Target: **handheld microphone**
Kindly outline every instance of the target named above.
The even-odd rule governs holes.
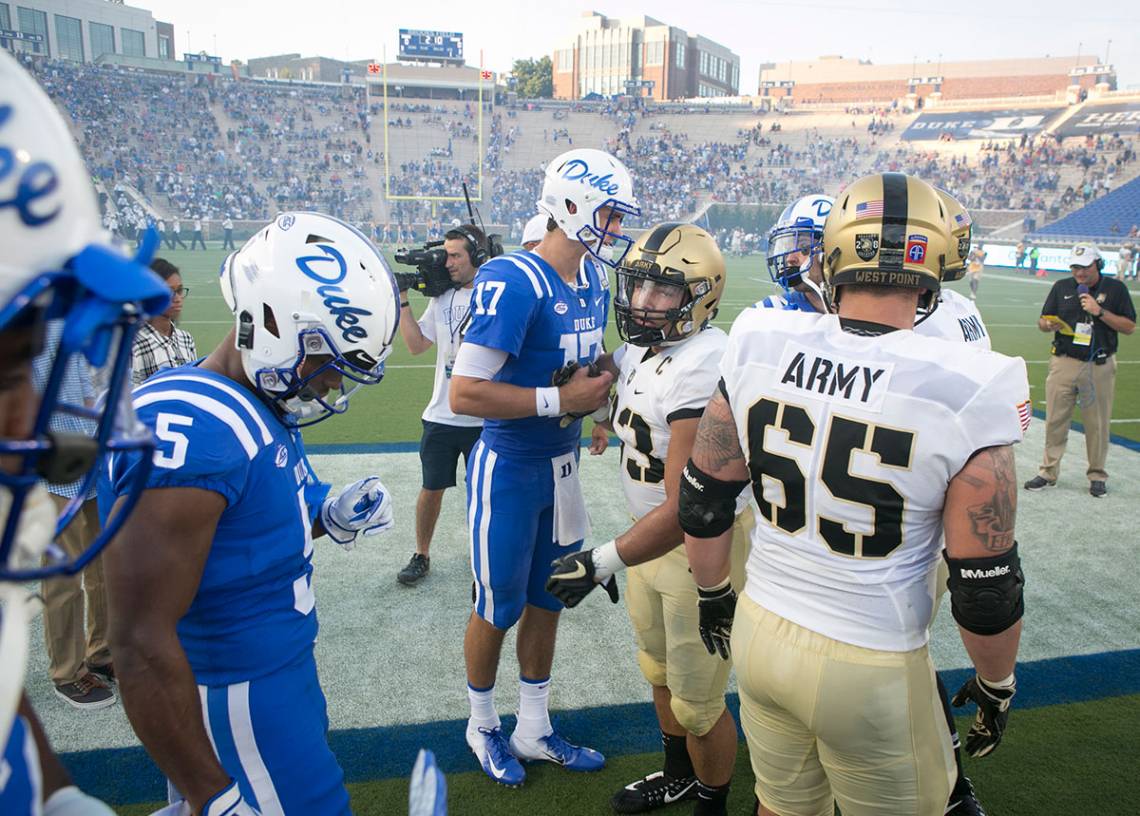
[[[1089,294],[1089,287],[1085,284],[1078,284],[1077,290],[1078,296],[1083,295]],[[1084,313],[1091,315],[1086,308]]]

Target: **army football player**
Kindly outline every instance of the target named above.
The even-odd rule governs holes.
[[[105,561],[112,620],[111,638],[125,710],[143,745],[171,783],[171,813],[236,816],[254,813],[315,816],[340,816],[350,811],[343,773],[327,742],[328,720],[313,651],[318,626],[312,582],[314,539],[326,534],[344,548],[392,526],[391,496],[376,477],[365,477],[332,496],[309,469],[299,428],[344,412],[355,387],[380,383],[398,325],[399,297],[388,263],[360,232],[337,219],[314,213],[284,213],[258,231],[221,266],[220,284],[235,325],[214,351],[196,364],[159,372],[134,391],[140,419],[155,432],[159,443],[141,500]],[[138,457],[113,455],[102,490],[106,500],[121,493],[142,463]]]
[[[823,228],[827,217],[820,218],[822,196],[807,196],[789,205],[773,229],[769,241],[768,266],[773,280],[785,287],[785,295],[769,296],[757,303],[756,307],[809,312],[830,311],[830,305],[820,286],[823,282]],[[971,344],[987,350],[991,348],[989,335],[974,302],[952,289],[939,287],[934,308],[919,309],[914,328],[915,333]],[[957,280],[965,274],[965,261],[971,246],[972,220],[963,206],[948,193],[938,188],[953,239],[942,275],[943,282]],[[938,687],[952,741],[958,775],[945,813],[964,816],[986,816],[962,765],[960,741],[947,692],[938,677]],[[856,238],[855,254],[874,256],[879,238],[878,233],[865,233]],[[948,567],[940,560],[937,584],[940,598],[948,576]],[[827,214],[834,200],[827,198]]]
[[[569,606],[574,606],[596,585],[630,564],[626,602],[637,639],[639,665],[651,686],[665,751],[665,767],[626,786],[613,797],[612,806],[618,813],[639,813],[687,799],[697,799],[696,814],[724,814],[737,747],[735,724],[723,701],[730,664],[708,654],[698,638],[696,586],[690,574],[676,515],[680,473],[689,456],[699,418],[716,386],[719,362],[727,336],[711,324],[726,285],[725,262],[711,235],[694,225],[665,223],[645,231],[619,269],[614,306],[618,331],[625,344],[614,351],[617,389],[611,415],[613,426],[622,443],[621,476],[629,512],[637,520],[626,532],[601,547],[558,559],[547,586]],[[737,589],[741,587],[751,517],[746,494],[742,494],[734,529],[733,560]]]
[[[953,613],[976,672],[957,694],[954,702],[975,701],[979,711],[965,743],[971,756],[984,756],[999,745],[1009,714],[1023,607],[1023,579],[1014,538],[1016,483],[1012,447],[1024,433],[1018,409],[1029,398],[1024,361],[966,346],[947,356],[944,341],[912,333],[916,311],[930,308],[953,240],[936,190],[916,178],[889,172],[859,179],[838,198],[824,228],[824,272],[839,311],[835,316],[746,310],[734,324],[722,362],[719,389],[704,413],[681,483],[679,514],[700,599],[700,629],[711,646],[733,654],[741,695],[741,721],[748,740],[762,816],[831,816],[835,802],[846,816],[943,816],[957,774],[927,644],[943,530]],[[750,484],[760,512],[753,533],[745,590],[738,604],[730,583],[731,532],[738,490]],[[878,240],[875,254],[856,250],[870,235]]]

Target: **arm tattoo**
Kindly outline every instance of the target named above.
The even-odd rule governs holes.
[[[988,486],[992,492],[987,501],[968,506],[967,511],[971,520],[973,534],[986,550],[998,554],[1005,552],[1013,546],[1017,495],[1013,450],[1008,446],[989,448],[971,462],[978,471],[985,471],[974,476],[962,475],[965,481],[975,487]]]
[[[721,393],[717,392],[710,401],[700,420],[691,455],[692,460],[697,466],[710,475],[725,479],[748,479],[748,472],[731,409]]]

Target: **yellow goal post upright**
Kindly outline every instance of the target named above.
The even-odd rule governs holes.
[[[391,187],[391,156],[389,130],[389,92],[388,65],[385,54],[382,60],[383,119],[384,147],[384,196],[386,201],[416,201],[431,202],[432,219],[437,218],[437,203],[442,202],[467,202],[464,195],[435,196],[415,194],[405,195],[393,194]],[[477,185],[472,200],[481,203],[483,199],[483,178],[484,174],[483,91],[486,72],[483,67],[483,55],[481,50],[479,76],[477,88],[478,105],[477,114]]]

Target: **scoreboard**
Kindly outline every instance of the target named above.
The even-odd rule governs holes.
[[[404,29],[399,29],[399,60],[448,61],[463,62],[463,33]]]

